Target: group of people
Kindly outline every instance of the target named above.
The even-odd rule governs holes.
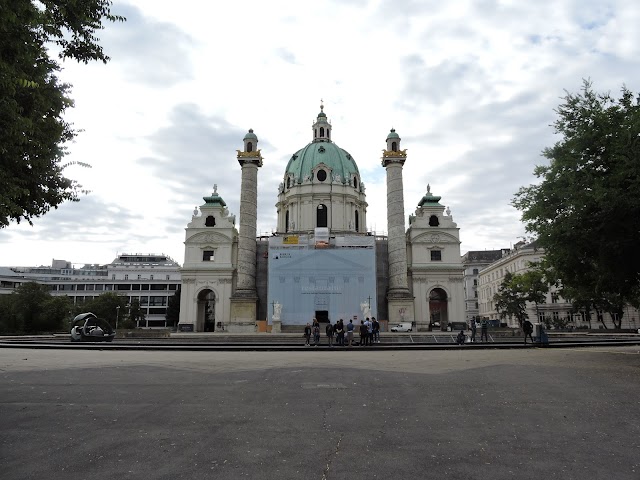
[[[329,347],[333,347],[334,345],[352,347],[354,344],[355,325],[351,319],[345,327],[343,319],[339,319],[334,325],[329,322],[325,327],[325,331]],[[359,329],[360,339],[359,345],[362,346],[372,345],[374,343],[380,343],[380,324],[373,316],[361,322]],[[315,317],[312,323],[307,323],[304,330],[305,346],[311,346],[311,337],[313,337],[313,342],[316,347],[320,344],[320,324]]]

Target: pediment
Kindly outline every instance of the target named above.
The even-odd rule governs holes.
[[[187,239],[185,243],[192,244],[215,244],[232,243],[233,239],[221,233],[215,232],[201,232]]]
[[[422,233],[418,235],[413,239],[412,239],[411,243],[427,243],[432,244],[455,243],[460,243],[460,240],[454,236],[448,233],[436,230]]]

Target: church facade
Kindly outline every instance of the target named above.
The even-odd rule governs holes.
[[[402,172],[407,155],[401,148],[401,138],[393,129],[388,133],[381,166],[386,169],[388,236],[374,236],[367,229],[367,207],[365,187],[354,158],[332,141],[332,127],[322,107],[312,127],[312,141],[291,156],[278,189],[276,234],[266,238],[256,238],[257,196],[258,171],[263,165],[257,137],[251,129],[243,138],[243,149],[236,152],[242,172],[239,228],[216,189],[194,213],[186,228],[184,265],[182,269],[181,305],[179,329],[183,331],[203,331],[254,332],[258,321],[267,321],[273,331],[296,331],[315,317],[321,322],[353,319],[357,323],[371,315],[390,325],[402,322],[413,322],[415,332],[465,322],[463,280],[463,267],[460,257],[459,230],[450,213],[431,192],[429,187],[409,220],[409,229],[405,228],[404,195]]]

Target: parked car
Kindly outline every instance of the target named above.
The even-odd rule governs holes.
[[[412,325],[409,321],[408,323],[400,323],[396,325],[391,328],[391,332],[411,332],[412,330]]]
[[[115,331],[107,321],[97,318],[96,315],[90,312],[78,314],[73,320],[70,333],[72,342],[78,342],[82,341],[91,342],[112,342],[115,335]]]

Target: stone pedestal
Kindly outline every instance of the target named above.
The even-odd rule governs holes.
[[[255,297],[232,297],[230,300],[231,308],[230,315],[230,319],[227,325],[227,331],[230,333],[252,333],[256,331],[257,302],[259,298]]]
[[[279,320],[273,320],[272,322],[272,326],[271,333],[281,333],[281,321]]]
[[[410,298],[388,298],[388,306],[389,326],[391,327],[399,323],[414,322],[415,320],[414,306],[413,299],[409,297]],[[414,327],[414,332],[418,329]]]

